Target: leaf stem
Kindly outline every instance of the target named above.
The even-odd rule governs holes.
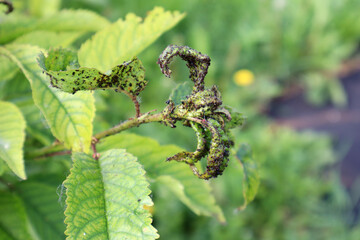
[[[136,113],[136,118],[139,118],[141,116],[140,109],[140,105],[138,100],[137,99],[136,95],[133,95],[125,91],[121,91],[120,89],[121,92],[125,94],[131,99],[134,104]]]

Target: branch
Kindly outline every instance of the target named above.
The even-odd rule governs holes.
[[[137,127],[142,124],[146,123],[155,122],[161,122],[165,119],[163,113],[160,113],[151,115],[147,113],[143,115],[138,118],[128,120],[112,128],[102,132],[95,135],[93,136],[97,139],[100,139],[108,136],[113,135],[130,128]]]
[[[112,128],[99,133],[94,135],[93,139],[94,138],[98,140],[109,136],[114,135],[123,131],[131,128],[140,126],[142,124],[153,122],[161,122],[165,119],[163,113],[153,114],[146,113],[139,117],[140,118],[130,119]],[[68,154],[71,154],[71,151],[65,150],[64,144],[60,142],[56,142],[50,146],[45,147],[31,152],[26,155],[27,158],[42,158],[52,156]]]

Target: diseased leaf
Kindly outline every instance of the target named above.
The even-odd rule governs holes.
[[[242,144],[237,151],[235,156],[238,161],[239,161],[243,168],[244,179],[243,180],[243,188],[244,204],[238,208],[241,210],[245,209],[248,203],[249,204],[254,199],[257,193],[260,184],[259,171],[259,170],[256,163],[253,159],[252,157],[252,153],[250,147],[246,144]]]
[[[21,201],[15,194],[8,192],[2,191],[0,194],[0,239],[8,240],[31,240],[36,239],[32,234],[30,229],[30,225],[26,214],[25,209]]]
[[[68,47],[84,33],[83,31],[60,32],[56,32],[40,30],[38,31],[34,31],[23,35],[14,40],[13,43],[22,44],[29,44],[37,46],[45,49],[61,47]]]
[[[25,130],[26,124],[23,116],[19,109],[14,104],[7,102],[0,101],[0,159],[4,160],[12,171],[19,177],[23,179],[26,179],[25,169],[24,165],[23,154],[23,146],[25,139]]]
[[[153,139],[132,134],[126,134],[122,133],[108,137],[102,140],[97,146],[98,151],[104,151],[108,149],[119,148],[124,148],[133,155],[137,156],[139,160],[144,167],[149,178],[161,182],[166,182],[165,186],[171,191],[187,206],[195,213],[199,215],[214,216],[221,222],[226,222],[222,211],[218,205],[216,205],[214,196],[211,193],[211,189],[208,183],[203,180],[199,179],[192,173],[187,165],[174,162],[166,162],[167,157],[174,155],[174,154],[185,150],[173,145],[169,145],[161,146]]]
[[[145,70],[140,60],[135,57],[130,61],[112,68],[111,72],[107,74],[102,73],[94,68],[79,67],[76,53],[67,49],[57,49],[55,50],[50,50],[46,58],[43,53],[40,54],[38,61],[40,66],[46,73],[50,77],[51,85],[66,92],[74,93],[80,90],[111,89],[115,89],[120,91],[124,91],[136,97],[145,87],[147,83],[145,79]]]
[[[57,186],[53,186],[49,184],[28,180],[15,185],[14,190],[22,200],[26,208],[26,211],[36,232],[40,239],[44,239],[59,240],[65,239],[64,233],[65,229],[63,207],[59,201],[59,197],[57,194]]]
[[[56,14],[46,17],[39,19],[30,18],[22,15],[7,15],[6,18],[1,19],[2,23],[0,25],[0,44],[4,44],[14,40],[18,37],[36,30],[44,30],[56,32],[77,31],[97,31],[109,25],[109,21],[95,13],[87,10],[62,10]]]
[[[5,55],[15,62],[28,79],[31,85],[34,102],[38,106],[45,117],[53,134],[59,141],[64,142],[65,146],[75,151],[81,151],[88,152],[90,147],[92,132],[92,122],[95,112],[94,99],[91,93],[87,92],[83,92],[72,95],[50,87],[50,83],[46,76],[42,73],[40,68],[37,64],[36,59],[39,53],[44,50],[37,47],[28,45],[9,45],[5,47],[0,47],[0,53]]]
[[[135,157],[121,149],[113,149],[102,153],[98,160],[93,159],[92,157],[83,153],[74,153],[73,158],[74,163],[70,174],[64,184],[66,188],[67,200],[66,198],[67,207],[65,213],[66,217],[65,222],[67,225],[66,233],[70,239],[154,239],[158,237],[156,229],[151,226],[151,220],[149,212],[144,209],[144,204],[148,206],[153,204],[149,196],[150,192],[148,188],[149,183],[145,179],[145,172]]]
[[[142,23],[141,18],[131,13],[126,16],[125,20],[120,19],[103,30],[98,32],[90,39],[85,42],[81,47],[78,54],[80,65],[84,67],[92,67],[97,69],[102,72],[105,72],[122,62],[127,61],[138,54],[152,43],[165,32],[175,26],[185,15],[178,12],[174,12],[164,11],[163,8],[157,7],[150,11]]]

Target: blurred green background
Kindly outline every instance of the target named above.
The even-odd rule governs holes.
[[[133,0],[73,0],[55,1],[38,0],[34,1],[14,1],[16,7],[34,18],[50,15],[55,7],[90,9],[113,21],[131,12],[143,17],[155,6],[161,6],[168,10],[176,10],[188,14],[177,26],[140,54],[139,58],[143,61],[149,83],[147,88],[141,95],[141,112],[163,109],[173,87],[189,78],[185,63],[178,59],[172,64],[173,74],[171,79],[165,78],[161,73],[156,63],[157,57],[168,44],[187,45],[209,55],[213,59],[205,82],[209,86],[215,84],[219,86],[225,104],[232,106],[249,117],[243,129],[234,132],[238,144],[246,143],[251,146],[255,159],[260,167],[261,184],[255,200],[243,211],[236,210],[243,203],[241,170],[232,162],[222,176],[210,182],[214,189],[214,193],[227,218],[227,224],[221,224],[212,218],[196,216],[168,192],[156,185],[152,186],[155,205],[152,210],[154,217],[154,223],[162,239],[348,239],[360,240],[360,179],[354,175],[351,181],[344,184],[340,173],[341,161],[353,143],[341,138],[335,142],[330,126],[320,133],[311,123],[318,121],[315,117],[305,127],[291,128],[282,126],[277,109],[287,104],[299,120],[310,108],[313,113],[331,109],[341,114],[358,105],[360,98],[350,96],[341,79],[357,75],[357,81],[352,80],[353,86],[359,86],[359,73],[360,0],[227,0],[219,1],[207,0],[157,1]],[[104,130],[135,114],[130,100],[125,96],[109,92],[96,92],[97,115],[95,121],[95,133]],[[176,144],[191,151],[197,143],[191,129],[179,126],[174,130],[154,123],[130,131],[157,139],[162,144]],[[359,132],[360,118],[356,118],[352,132]],[[79,39],[71,46],[77,49],[88,36]],[[48,11],[38,11],[37,5],[49,4]],[[296,109],[293,101],[300,101],[306,109]],[[360,155],[354,155],[352,160],[355,165]],[[12,90],[9,85],[1,85],[2,89]],[[287,118],[286,111],[280,113],[281,117]],[[11,93],[1,93],[4,99]],[[46,143],[49,136],[41,136]]]

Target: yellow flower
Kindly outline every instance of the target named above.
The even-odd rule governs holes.
[[[237,71],[234,75],[234,81],[237,85],[242,86],[247,86],[252,84],[254,80],[254,75],[251,71],[244,69]]]

